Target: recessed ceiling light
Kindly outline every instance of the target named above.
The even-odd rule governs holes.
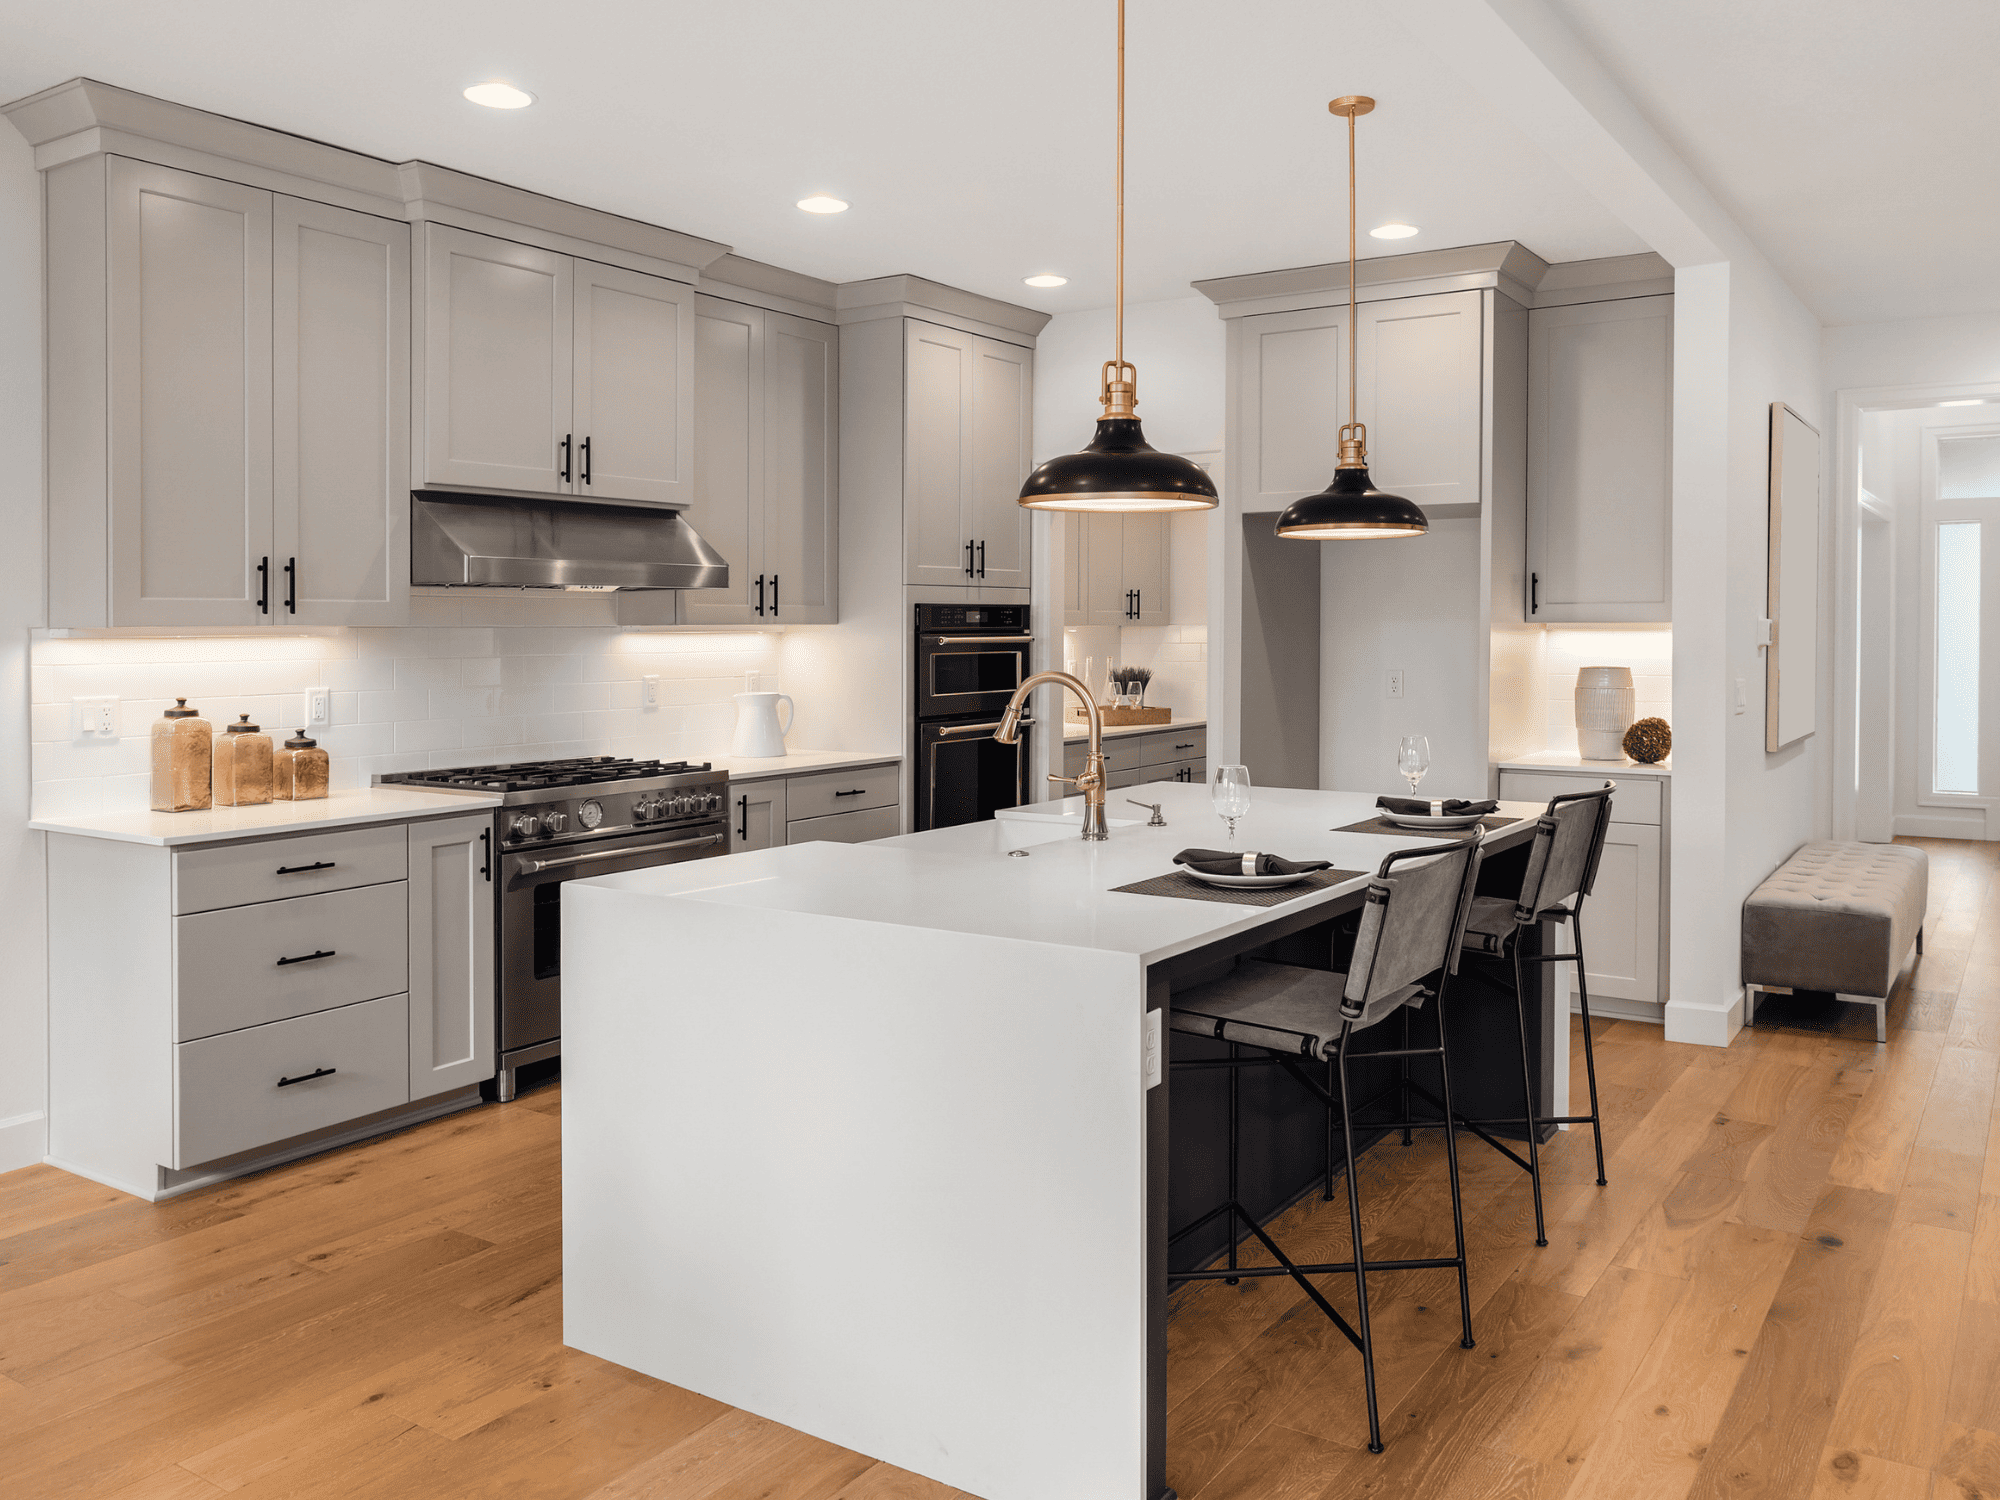
[[[1972,398],[1938,402],[1939,407],[1960,407],[1986,404],[1983,398]]]
[[[803,211],[819,214],[833,214],[846,211],[850,206],[848,202],[823,193],[812,195],[798,201],[796,206]]]
[[[1051,273],[1041,273],[1024,278],[1024,283],[1029,286],[1039,288],[1053,288],[1067,284],[1067,277]]]
[[[1370,231],[1371,237],[1388,240],[1403,239],[1417,235],[1420,231],[1417,227],[1402,223],[1392,222],[1380,226]]]
[[[526,107],[535,102],[534,96],[503,81],[496,80],[468,87],[463,92],[464,97],[470,101],[490,108],[512,110]]]

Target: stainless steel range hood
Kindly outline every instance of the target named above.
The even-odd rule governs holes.
[[[674,510],[419,491],[412,494],[411,579],[413,586],[658,589],[727,587],[730,565]]]

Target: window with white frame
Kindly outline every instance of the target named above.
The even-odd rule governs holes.
[[[1990,764],[2000,745],[2000,650],[1986,639],[1989,618],[2000,629],[2000,430],[1962,431],[1950,435],[1934,432],[1927,460],[1924,574],[1931,691],[1927,800],[1987,802],[2000,794],[2000,780]]]

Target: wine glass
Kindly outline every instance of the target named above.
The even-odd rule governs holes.
[[[1236,821],[1246,815],[1251,805],[1251,782],[1247,765],[1218,765],[1212,776],[1212,800],[1215,812],[1227,822],[1229,842],[1234,843]]]
[[[1411,735],[1401,738],[1398,753],[1398,768],[1409,784],[1412,796],[1429,768],[1431,760],[1427,737],[1422,735]]]

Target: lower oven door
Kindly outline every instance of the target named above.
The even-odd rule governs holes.
[[[725,854],[729,844],[726,824],[705,823],[689,827],[665,828],[584,843],[504,851],[498,916],[500,956],[499,1043],[503,1064],[508,1053],[555,1041],[560,1035],[561,885],[568,880],[629,871]]]
[[[916,826],[919,831],[987,820],[999,809],[1019,806],[1027,801],[1033,718],[1023,717],[1017,743],[1008,746],[991,738],[1000,720],[918,724],[918,789]]]

